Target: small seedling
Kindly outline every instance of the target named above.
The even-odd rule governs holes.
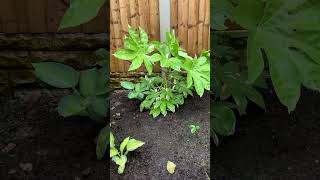
[[[191,132],[192,134],[196,134],[200,129],[200,126],[192,125],[188,126],[191,128]]]
[[[115,147],[115,140],[114,136],[110,131],[110,158],[119,166],[118,169],[118,174],[123,174],[127,160],[127,156],[128,152],[133,151],[140,147],[144,145],[145,143],[141,141],[128,137],[124,139],[120,145],[120,149],[119,150]],[[126,151],[123,150],[127,149],[126,150]],[[120,150],[120,153],[119,151]]]

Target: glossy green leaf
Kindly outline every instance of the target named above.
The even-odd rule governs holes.
[[[110,151],[110,158],[111,158],[119,154],[118,150],[115,148],[111,148]]]
[[[133,90],[135,87],[135,85],[131,82],[125,81],[121,81],[120,85],[121,83],[121,87],[122,87],[129,90]]]
[[[111,135],[110,129],[108,125],[107,125],[101,130],[100,130],[97,141],[96,149],[96,153],[97,159],[101,159],[105,156],[108,144],[109,144],[109,140],[111,139],[110,135]],[[114,148],[114,139],[113,142],[113,146],[110,148]],[[111,141],[110,144],[111,146]]]
[[[96,94],[97,86],[97,82],[99,75],[99,74],[96,68],[92,68],[94,69],[89,69],[81,72],[80,75],[80,81],[79,83],[80,87],[80,91],[83,96],[95,96]]]
[[[74,94],[75,95],[68,95],[63,97],[60,101],[58,105],[58,111],[61,116],[65,117],[74,116],[72,115],[77,115],[87,108],[83,105],[84,99],[84,98],[78,95]]]
[[[140,68],[144,60],[144,57],[142,56],[138,56],[134,59],[133,59],[131,64],[128,70],[128,71],[132,71],[137,69]]]
[[[52,62],[44,62],[40,63],[34,63],[32,64],[35,70],[35,75],[42,81],[52,86],[59,88],[70,88],[74,87],[78,84],[79,78],[79,72],[78,72],[73,68],[69,66],[63,64]]]
[[[215,132],[216,132],[221,135],[226,136],[233,135],[235,130],[236,119],[232,109],[226,106],[216,104],[212,106],[213,111],[212,112],[213,118],[211,118],[211,124]]]
[[[128,142],[126,147],[127,151],[133,151],[142,146],[146,143],[143,142],[135,139],[130,139],[129,142]]]
[[[70,0],[70,6],[64,15],[61,21],[59,28],[60,29],[77,26],[87,22],[93,19],[97,16],[100,9],[104,4],[106,0]]]
[[[110,148],[114,148],[115,146],[115,139],[114,135],[110,132]]]
[[[124,139],[120,145],[120,151],[122,155],[124,151],[124,150],[127,145],[129,141],[130,137],[128,137]]]
[[[250,82],[254,82],[259,77],[263,70],[264,64],[262,51],[264,51],[268,61],[272,82],[278,97],[283,104],[287,106],[289,111],[294,110],[300,95],[300,86],[306,82],[319,82],[317,76],[313,76],[306,77],[303,72],[312,72],[313,66],[299,66],[302,64],[309,64],[320,65],[320,42],[317,37],[319,37],[320,23],[319,24],[320,15],[319,11],[320,5],[320,1],[304,0],[295,1],[281,0],[258,1],[254,0],[240,0],[239,4],[233,12],[234,18],[237,22],[249,31],[248,45],[248,56],[247,60],[248,68],[248,78]],[[293,53],[295,48],[307,56],[300,56],[298,61],[297,54]],[[320,86],[315,84],[312,86]]]
[[[134,51],[129,49],[121,49],[117,51],[113,54],[116,58],[123,60],[132,60],[137,57],[138,54]]]

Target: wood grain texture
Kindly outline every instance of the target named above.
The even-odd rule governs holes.
[[[88,23],[74,28],[70,28],[57,32],[58,27],[61,20],[69,4],[69,0],[1,0],[0,11],[0,33],[66,33],[102,33],[107,32],[107,21],[108,13],[106,8],[102,8],[97,18]]]

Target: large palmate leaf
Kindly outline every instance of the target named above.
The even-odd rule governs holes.
[[[150,52],[154,51],[154,45],[150,43],[149,42],[148,36],[146,32],[140,27],[139,28],[139,34],[137,33],[133,27],[129,26],[128,30],[129,32],[129,38],[127,35],[124,39],[124,49],[120,49],[116,51],[113,55],[117,58],[123,60],[131,61],[131,64],[129,68],[129,72],[135,70],[139,68],[144,64],[150,76],[152,74],[153,68],[153,64],[155,61],[153,56],[149,56]]]
[[[210,14],[211,28],[215,30],[224,30],[228,28],[225,25],[226,18],[227,19],[231,19],[231,11],[233,7],[231,3],[227,0],[211,0],[210,7]]]
[[[240,0],[239,4],[235,9],[233,13],[234,18],[238,23],[249,31],[249,35],[247,47],[248,78],[250,82],[255,81],[264,70],[263,50],[267,58],[272,81],[277,95],[282,103],[287,106],[289,111],[294,110],[300,95],[300,89],[301,83],[307,87],[318,90],[320,89],[320,73],[319,69],[320,61],[320,15],[319,11],[320,7],[320,1],[316,0],[270,0],[266,1],[258,0]]]
[[[60,25],[59,29],[63,29],[65,28],[77,26],[82,24],[88,22],[97,16],[100,9],[104,4],[106,0],[70,0],[70,6],[69,8],[64,15],[64,16],[60,24]]]
[[[210,90],[210,64],[207,59],[207,58],[203,56],[199,58],[195,57],[193,61],[189,59],[186,59],[184,64],[182,66],[183,69],[187,71],[187,87],[189,88],[194,84],[195,89],[197,93],[201,98],[204,94],[204,90]]]

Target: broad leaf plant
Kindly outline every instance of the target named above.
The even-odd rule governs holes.
[[[141,101],[140,107],[140,111],[147,110],[154,118],[160,115],[166,116],[168,112],[175,112],[176,108],[184,104],[185,98],[192,96],[194,90],[201,98],[206,90],[210,90],[210,53],[205,51],[198,57],[191,57],[185,50],[180,47],[178,40],[175,36],[174,32],[166,32],[166,42],[150,41],[146,32],[140,27],[136,30],[130,26],[128,28],[129,35],[124,37],[124,49],[119,49],[112,55],[121,60],[125,60],[131,63],[128,71],[133,71],[138,69],[143,66],[147,69],[147,75],[141,79],[139,83],[133,84],[135,83],[124,81],[120,83],[122,87],[130,91],[128,95],[128,99],[137,99]],[[164,75],[160,76],[154,73],[154,66],[158,64],[164,69]]]
[[[239,72],[240,68],[235,68],[235,62],[223,61],[219,55],[218,49],[213,50],[214,54],[213,59],[214,66],[213,79],[213,92],[214,96],[212,108],[212,136],[218,144],[217,134],[225,136],[233,134],[236,120],[233,109],[238,109],[241,115],[245,110],[248,99],[254,102],[264,109],[263,97],[255,90],[257,81],[266,74],[270,74],[272,84],[281,103],[287,107],[289,112],[294,110],[299,99],[301,86],[318,91],[320,87],[320,15],[319,11],[320,7],[320,1],[314,0],[211,0],[211,7],[213,13],[211,17],[211,33],[215,34],[216,32],[227,29],[225,21],[227,19],[238,24],[248,32],[247,47],[247,66],[240,70],[246,73]],[[234,99],[231,101],[225,99],[230,96]],[[215,44],[216,39],[212,39],[212,44]],[[239,91],[232,91],[233,88]]]

